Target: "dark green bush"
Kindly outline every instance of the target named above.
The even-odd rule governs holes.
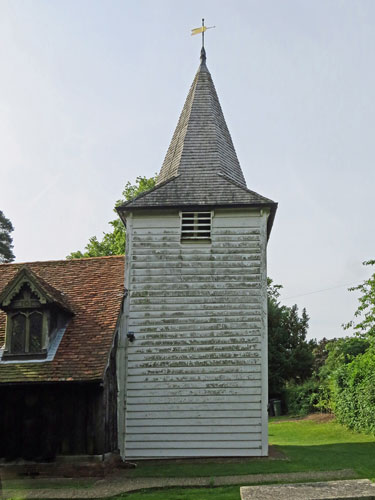
[[[288,383],[284,391],[284,399],[287,411],[289,415],[303,416],[316,411],[319,400],[319,383],[314,379],[310,379],[300,384],[292,383]]]

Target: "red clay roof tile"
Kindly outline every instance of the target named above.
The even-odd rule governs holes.
[[[94,258],[26,263],[33,273],[62,294],[75,312],[75,316],[70,320],[53,361],[33,363],[0,364],[0,383],[75,381],[101,380],[103,377],[121,308],[124,286],[124,255]],[[16,274],[24,264],[0,264],[0,292]],[[4,343],[6,314],[0,310],[0,348]]]

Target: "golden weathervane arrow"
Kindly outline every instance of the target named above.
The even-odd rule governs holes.
[[[208,27],[204,25],[204,19],[202,19],[202,26],[191,30],[191,36],[196,35],[200,33],[202,33],[202,47],[204,47],[204,33],[209,29],[215,28],[215,26]]]

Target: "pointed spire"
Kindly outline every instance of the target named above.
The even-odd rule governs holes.
[[[247,188],[246,184],[216,92],[212,78],[206,65],[206,53],[203,46],[201,52],[201,62],[187,97],[157,180],[156,187],[146,192],[116,208],[121,217],[125,220],[127,210],[150,208],[185,207],[203,207],[228,206],[267,207],[271,210],[268,222],[268,234],[271,229],[277,206],[275,202]]]
[[[206,66],[206,53],[203,46],[201,52],[201,62],[187,97],[158,178],[157,184],[162,183],[180,174],[188,174],[201,182],[208,181],[212,175],[220,174],[224,176],[246,188],[246,184],[219,101],[212,78]]]

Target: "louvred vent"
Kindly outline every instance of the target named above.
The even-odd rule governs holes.
[[[212,212],[181,212],[181,240],[206,240],[211,238],[211,230]]]

